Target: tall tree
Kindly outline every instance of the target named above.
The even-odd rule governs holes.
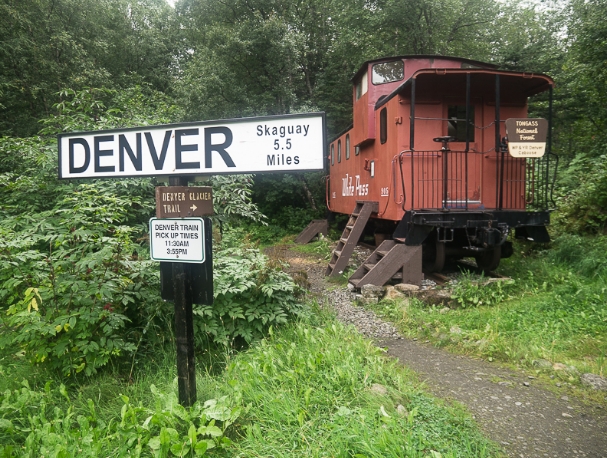
[[[79,89],[86,87],[118,87],[143,81],[152,84],[154,88],[164,90],[170,87],[174,58],[173,43],[168,32],[172,10],[164,0],[33,0],[25,2],[20,0],[0,0],[0,133],[25,136],[38,131],[37,121],[47,115],[57,100],[59,91],[66,88]]]

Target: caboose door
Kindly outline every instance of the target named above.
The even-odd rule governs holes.
[[[443,106],[444,115],[448,121],[446,126],[447,134],[441,148],[442,209],[467,209],[471,207],[477,207],[481,204],[482,162],[482,154],[478,152],[477,145],[482,144],[482,130],[475,129],[475,119],[482,119],[482,100],[474,100],[467,113],[466,104],[458,103],[446,96]]]

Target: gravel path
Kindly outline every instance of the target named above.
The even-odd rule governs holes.
[[[391,324],[383,321],[372,312],[353,304],[353,294],[344,287],[337,287],[327,282],[324,273],[327,263],[289,250],[281,250],[280,256],[289,262],[292,272],[297,272],[309,282],[310,291],[323,299],[333,307],[340,321],[355,326],[363,335],[376,341],[378,345],[387,349],[387,353],[418,373],[433,394],[442,398],[455,400],[466,406],[488,436],[503,446],[508,456],[525,458],[544,457],[580,457],[607,458],[607,418],[604,411],[599,408],[593,409],[565,396],[560,396],[534,385],[534,377],[504,369],[494,364],[448,353],[443,350],[401,336]]]

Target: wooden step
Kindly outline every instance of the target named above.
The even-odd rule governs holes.
[[[314,237],[320,234],[327,235],[328,233],[328,220],[312,220],[308,225],[298,236],[295,240],[295,243],[301,244],[305,244],[310,242]]]
[[[382,286],[391,279],[394,279],[420,285],[423,277],[421,269],[421,246],[409,246],[391,241],[384,241],[352,275],[348,280],[357,288],[369,284],[378,286]],[[383,253],[383,257],[378,255],[379,252]],[[387,247],[391,248],[386,252]]]
[[[378,202],[364,201],[366,202],[357,202],[355,207],[333,253],[333,258],[326,271],[326,275],[336,275],[346,269],[348,262],[370,216],[373,212],[377,212]]]

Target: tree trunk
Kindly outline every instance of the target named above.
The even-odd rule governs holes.
[[[299,180],[301,181],[304,192],[312,209],[315,211],[317,210],[317,206],[316,206],[314,198],[307,184],[307,182],[304,176],[303,175],[299,175]]]

